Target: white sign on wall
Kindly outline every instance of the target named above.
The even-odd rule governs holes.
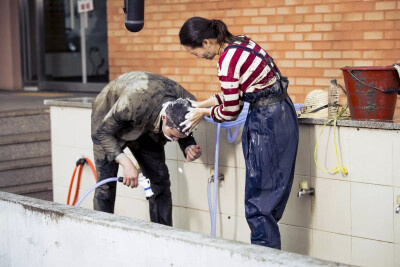
[[[93,10],[93,0],[78,0],[77,4],[78,6],[78,13],[81,13],[91,11]]]

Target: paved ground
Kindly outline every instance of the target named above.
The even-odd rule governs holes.
[[[8,111],[25,110],[37,109],[48,108],[43,103],[45,99],[71,98],[78,97],[95,97],[98,93],[87,93],[65,92],[50,92],[40,91],[36,92],[24,91],[8,91],[0,89],[0,112]]]

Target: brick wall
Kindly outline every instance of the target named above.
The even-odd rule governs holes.
[[[196,58],[187,52],[180,46],[178,32],[185,20],[193,16],[221,19],[228,25],[228,29],[234,34],[245,34],[257,42],[273,57],[284,75],[289,77],[291,84],[289,92],[294,102],[303,102],[306,94],[313,89],[327,88],[331,78],[336,78],[344,86],[343,78],[340,68],[344,66],[373,66],[390,65],[400,61],[400,1],[358,0],[145,0],[145,24],[143,30],[138,33],[131,33],[124,28],[123,0],[107,0],[110,71],[110,80],[121,74],[133,70],[145,70],[161,74],[174,80],[190,91],[200,99],[204,99],[219,91],[216,66],[217,60],[210,61]],[[400,114],[400,101],[398,101],[397,115]]]

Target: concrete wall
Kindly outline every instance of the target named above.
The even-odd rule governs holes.
[[[318,260],[308,257],[257,246],[215,238],[129,218],[57,204],[50,202],[0,192],[0,208],[1,212],[0,229],[1,236],[0,243],[0,266],[4,267],[21,266],[122,266],[241,266],[339,266],[335,264]]]
[[[21,60],[20,45],[20,39],[18,1],[10,0],[2,0],[0,3],[0,44],[0,89],[5,89],[10,90],[21,89],[22,85]]]
[[[400,159],[400,131],[361,129],[346,127],[338,127],[338,141],[342,163],[350,171],[348,176],[328,174],[318,169],[314,162],[314,146],[322,126],[300,124],[300,141],[292,192],[283,217],[279,225],[282,237],[282,249],[322,259],[363,266],[400,266],[400,214],[395,214],[396,198],[400,193],[400,174],[398,166]],[[207,201],[207,180],[214,163],[214,156],[216,128],[212,123],[202,122],[194,134],[196,140],[203,149],[203,154],[199,160],[189,163],[184,159],[177,143],[168,143],[166,147],[166,156],[172,182],[173,212],[174,227],[209,235],[211,227]],[[92,158],[90,134],[90,109],[52,106],[51,111],[53,171],[54,202],[66,203],[70,179],[76,160],[83,155]],[[244,202],[245,168],[240,139],[229,145],[224,129],[221,134],[220,145],[219,172],[225,174],[225,180],[220,183],[217,222],[217,237],[250,243],[249,228],[245,219]],[[142,189],[131,189],[118,184],[115,214],[149,221],[148,206]],[[333,127],[327,127],[322,135],[317,152],[317,160],[322,167],[331,169],[337,165],[333,140]],[[301,180],[307,180],[316,191],[315,197],[306,196],[296,197]],[[89,167],[85,167],[82,177],[80,195],[95,183]],[[92,209],[93,193],[83,203],[84,207]]]

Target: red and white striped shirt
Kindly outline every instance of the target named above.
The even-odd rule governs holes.
[[[243,107],[243,94],[256,92],[264,90],[270,87],[276,82],[276,78],[267,63],[259,57],[245,50],[236,48],[231,48],[222,53],[219,59],[218,66],[218,75],[221,85],[221,93],[215,95],[218,101],[219,105],[212,107],[211,115],[214,121],[218,122],[235,120],[239,115]],[[234,44],[250,48],[268,58],[269,56],[260,46],[248,38],[244,37],[249,43],[234,42]]]

